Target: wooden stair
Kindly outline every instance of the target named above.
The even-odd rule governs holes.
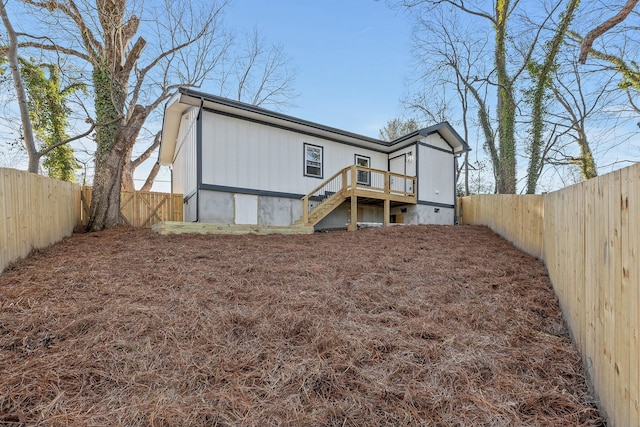
[[[331,213],[346,200],[351,199],[351,221],[355,225],[358,199],[379,203],[383,202],[385,214],[385,225],[389,220],[390,202],[397,204],[415,204],[417,200],[415,189],[417,178],[381,170],[352,165],[339,171],[308,194],[302,198],[303,206],[302,217],[293,224],[297,226],[314,226]],[[349,229],[356,229],[354,225]]]
[[[342,190],[335,193],[322,201],[322,203],[310,212],[307,219],[306,225],[302,217],[293,224],[299,226],[314,226],[338,207],[348,198],[345,191]]]

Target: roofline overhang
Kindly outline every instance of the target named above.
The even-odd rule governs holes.
[[[181,87],[165,104],[159,160],[161,165],[168,165],[172,163],[182,115],[189,108],[196,107],[222,114],[304,133],[338,142],[383,152],[390,153],[410,145],[424,137],[437,133],[449,144],[454,154],[470,151],[468,145],[451,126],[447,121],[411,133],[393,141],[386,141],[327,126],[241,102],[187,88]]]

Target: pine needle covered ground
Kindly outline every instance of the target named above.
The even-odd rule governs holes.
[[[148,230],[122,228],[96,233],[75,235],[12,266],[0,276],[0,425],[255,426],[594,426],[603,424],[586,386],[579,355],[571,343],[543,264],[519,251],[485,227],[408,226],[363,231],[295,236],[245,236],[157,235]]]

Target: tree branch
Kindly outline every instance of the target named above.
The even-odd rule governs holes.
[[[132,168],[136,168],[150,157],[154,150],[160,145],[162,132],[161,131],[155,134],[153,145],[152,143],[140,156],[138,156],[135,160],[131,160]]]
[[[585,64],[587,57],[596,38],[599,37],[623,21],[632,11],[638,2],[638,0],[628,0],[618,13],[593,29],[587,33],[582,42],[578,59],[579,63]]]
[[[83,59],[98,57],[101,51],[101,45],[86,24],[78,8],[73,0],[68,0],[68,6],[57,1],[51,0],[40,2],[33,0],[22,0],[27,4],[40,8],[44,8],[51,12],[58,10],[73,20],[78,27],[82,40],[89,55],[86,55]]]
[[[33,48],[45,50],[49,51],[53,51],[69,55],[75,56],[88,62],[91,63],[91,58],[87,55],[80,52],[74,49],[67,48],[53,44],[49,45],[41,43],[33,42],[23,42],[18,44],[20,48]],[[47,37],[35,37],[27,34],[23,34],[24,36],[29,37],[35,39],[44,39],[51,40]],[[2,49],[0,52],[4,53]]]
[[[106,126],[112,125],[123,118],[123,116],[120,116],[110,121],[105,123],[96,124],[92,119],[88,118],[86,121],[91,123],[91,127],[86,131],[81,134],[75,136],[58,142],[47,147],[40,152],[40,156],[44,156],[53,150],[59,147],[69,143],[87,136],[97,127]]]

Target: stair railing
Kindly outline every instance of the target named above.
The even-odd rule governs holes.
[[[351,167],[347,167],[338,172],[318,187],[303,197],[303,214],[302,219],[304,224],[308,224],[309,215],[316,209],[317,209],[327,202],[330,197],[340,192],[347,187],[347,172]]]
[[[416,177],[409,176],[355,165],[351,165],[339,171],[308,194],[302,198],[303,203],[302,224],[308,224],[312,213],[336,197],[346,197],[358,190],[364,190],[368,192],[399,196],[415,197]]]

